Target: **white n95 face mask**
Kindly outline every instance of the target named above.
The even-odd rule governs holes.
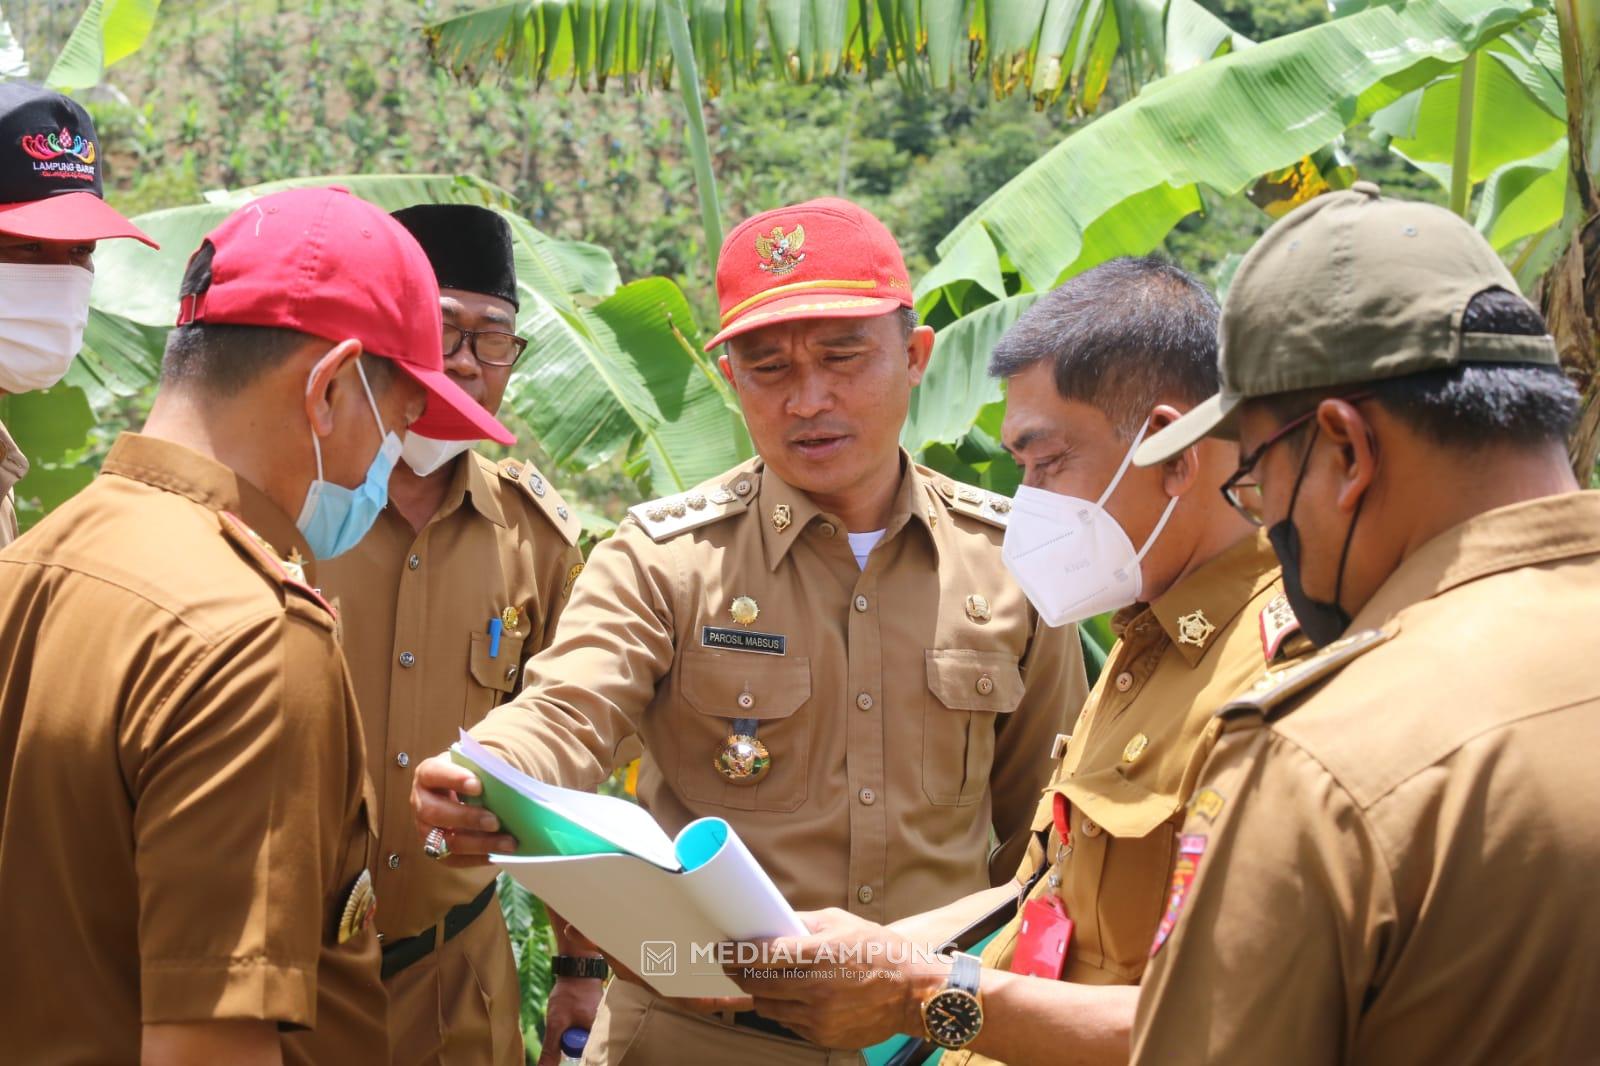
[[[425,477],[438,470],[451,460],[469,450],[474,442],[469,440],[439,440],[408,432],[405,437],[400,457],[419,477]]]
[[[71,265],[0,264],[0,390],[14,394],[45,389],[59,382],[81,348],[89,312],[89,297],[94,275],[89,269]]]
[[[1142,586],[1141,562],[1169,519],[1179,498],[1173,496],[1144,545],[1136,551],[1124,530],[1103,507],[1121,481],[1148,428],[1148,419],[1136,436],[1109,485],[1096,502],[1026,486],[1017,489],[1002,551],[1003,561],[1044,622],[1051,627],[1077,622],[1138,602]]]

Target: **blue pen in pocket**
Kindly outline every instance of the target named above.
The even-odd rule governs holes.
[[[489,620],[488,627],[488,635],[490,640],[489,653],[491,658],[498,658],[504,625],[500,617],[494,617]]]

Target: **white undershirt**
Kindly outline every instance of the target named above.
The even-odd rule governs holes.
[[[852,552],[860,568],[864,571],[869,556],[874,547],[880,542],[886,533],[885,529],[861,533],[847,533]]]

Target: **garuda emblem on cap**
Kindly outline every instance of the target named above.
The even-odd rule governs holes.
[[[775,226],[769,235],[757,235],[755,243],[756,249],[763,261],[759,268],[776,276],[786,275],[794,270],[806,258],[800,250],[804,246],[805,236],[803,225],[797,224],[789,234],[784,233],[781,226]]]

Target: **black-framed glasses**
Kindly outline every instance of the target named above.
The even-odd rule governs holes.
[[[443,328],[443,356],[447,359],[456,354],[463,344],[470,342],[470,349],[477,360],[484,365],[507,367],[514,365],[529,343],[526,339],[504,330],[469,330],[450,324],[445,324]]]
[[[1259,527],[1265,524],[1263,495],[1258,482],[1247,480],[1261,460],[1272,446],[1286,439],[1315,416],[1317,408],[1313,408],[1283,424],[1265,440],[1242,459],[1235,471],[1221,486],[1222,495],[1232,508],[1253,525]],[[1371,398],[1372,392],[1361,392],[1334,398],[1353,404]]]

